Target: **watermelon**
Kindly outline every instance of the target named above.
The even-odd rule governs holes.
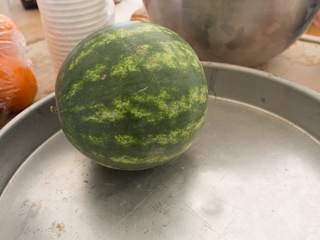
[[[208,92],[203,68],[196,54],[186,41],[170,30],[155,24],[139,22],[127,22],[114,24],[101,29],[90,35],[78,44],[70,53],[65,60],[59,71],[56,84],[56,106],[62,130],[69,141],[80,151],[89,158],[104,166],[116,169],[127,170],[139,170],[154,167],[169,161],[187,150],[197,137],[206,119]]]

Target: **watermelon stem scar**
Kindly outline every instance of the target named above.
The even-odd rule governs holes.
[[[57,114],[58,116],[58,111],[57,106],[53,107],[52,105],[50,108],[51,112]]]

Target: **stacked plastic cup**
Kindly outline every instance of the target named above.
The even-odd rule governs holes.
[[[38,6],[40,11],[41,19],[49,50],[50,52],[55,70],[58,72],[65,58],[70,52],[79,42],[92,33],[102,28],[115,22],[115,7],[114,0],[37,0]]]

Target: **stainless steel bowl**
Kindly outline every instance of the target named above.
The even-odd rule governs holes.
[[[151,22],[164,26],[174,31],[184,38],[194,49],[202,61],[209,61],[222,62],[246,66],[254,66],[265,62],[274,57],[282,52],[295,42],[305,31],[312,22],[316,15],[320,7],[320,0],[160,0],[144,0],[144,4],[148,17]]]

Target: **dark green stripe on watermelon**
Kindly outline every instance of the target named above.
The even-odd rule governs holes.
[[[60,70],[56,85],[56,96],[59,115],[62,128],[69,141],[83,153],[100,164],[114,168],[132,170],[153,167],[171,159],[185,151],[193,142],[201,129],[205,120],[207,108],[207,87],[203,70],[200,62],[191,47],[180,36],[165,28],[151,23],[129,22],[109,26],[94,33],[81,42],[69,55]]]

